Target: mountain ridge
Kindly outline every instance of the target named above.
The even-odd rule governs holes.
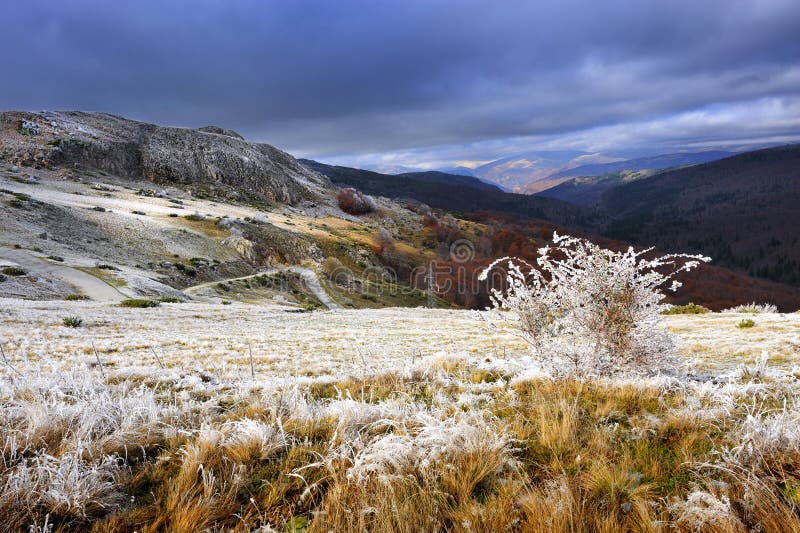
[[[306,200],[319,200],[332,185],[325,177],[310,171],[289,154],[267,144],[253,143],[244,140],[234,132],[216,127],[196,129],[159,126],[105,113],[74,111],[27,112],[9,111],[0,113],[0,157],[15,164],[46,168],[59,167],[67,171],[79,169],[97,170],[132,179],[145,179],[154,183],[187,186],[213,194],[264,202],[294,204]]]
[[[800,219],[800,143],[748,152],[708,163],[663,171],[653,176],[614,187],[603,193],[599,208],[608,215],[606,225],[598,229],[605,235],[640,244],[654,245],[664,250],[698,252],[714,257],[716,264],[782,283],[800,285],[800,248],[798,244]]]

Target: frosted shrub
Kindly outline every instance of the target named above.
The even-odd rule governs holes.
[[[373,198],[353,188],[344,188],[337,194],[337,201],[340,208],[345,212],[354,215],[360,215],[372,212],[377,210],[377,205]]]
[[[493,262],[480,276],[484,280],[497,265],[507,264],[507,287],[504,291],[494,290],[491,295],[493,306],[481,316],[491,324],[510,323],[531,346],[537,362],[551,372],[584,375],[609,375],[619,373],[645,373],[672,367],[674,363],[672,338],[659,325],[661,318],[660,313],[666,309],[662,289],[676,290],[681,284],[673,278],[680,272],[691,270],[709,258],[696,255],[674,254],[648,259],[652,248],[637,252],[631,246],[624,252],[607,250],[587,240],[554,234],[553,244],[540,249],[536,267],[522,261],[506,257]]]
[[[777,313],[779,308],[772,304],[757,304],[754,302],[749,304],[745,304],[726,309],[721,312],[726,313],[746,313],[748,314]]]

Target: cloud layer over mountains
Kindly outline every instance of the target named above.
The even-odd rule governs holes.
[[[608,150],[625,146],[698,146],[799,138],[800,129],[800,3],[792,0],[748,1],[728,0],[651,2],[570,0],[556,2],[407,0],[396,2],[366,0],[269,2],[245,1],[108,2],[81,0],[58,3],[34,0],[4,4],[0,12],[7,23],[0,37],[6,57],[0,100],[5,108],[103,110],[164,124],[194,126],[216,123],[301,155],[354,164],[380,162],[416,166],[487,160],[530,149]]]

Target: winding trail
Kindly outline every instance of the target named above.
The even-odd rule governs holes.
[[[342,309],[342,307],[332,299],[330,295],[326,292],[320,283],[316,273],[312,270],[304,267],[296,266],[289,267],[270,269],[246,276],[235,278],[223,279],[205,283],[185,288],[182,292],[190,296],[196,295],[204,289],[208,288],[222,282],[226,282],[244,280],[254,278],[266,274],[272,274],[284,271],[291,271],[301,276],[306,287],[319,301],[329,309]]]
[[[109,302],[118,302],[126,297],[119,290],[98,278],[80,270],[64,265],[51,263],[35,256],[23,250],[4,247],[0,247],[0,258],[15,263],[28,272],[44,277],[52,276],[58,278],[75,287],[78,291],[96,301]]]

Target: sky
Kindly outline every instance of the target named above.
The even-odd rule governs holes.
[[[0,3],[3,78],[0,82],[0,109],[77,109],[109,112],[157,124],[191,127],[213,124],[236,130],[250,140],[270,143],[297,156],[356,166],[395,165],[429,169],[454,165],[471,166],[533,150],[577,150],[618,154],[636,150],[655,153],[800,140],[800,3],[796,0],[570,0],[550,1],[486,0],[231,0],[153,1],[25,0]]]

